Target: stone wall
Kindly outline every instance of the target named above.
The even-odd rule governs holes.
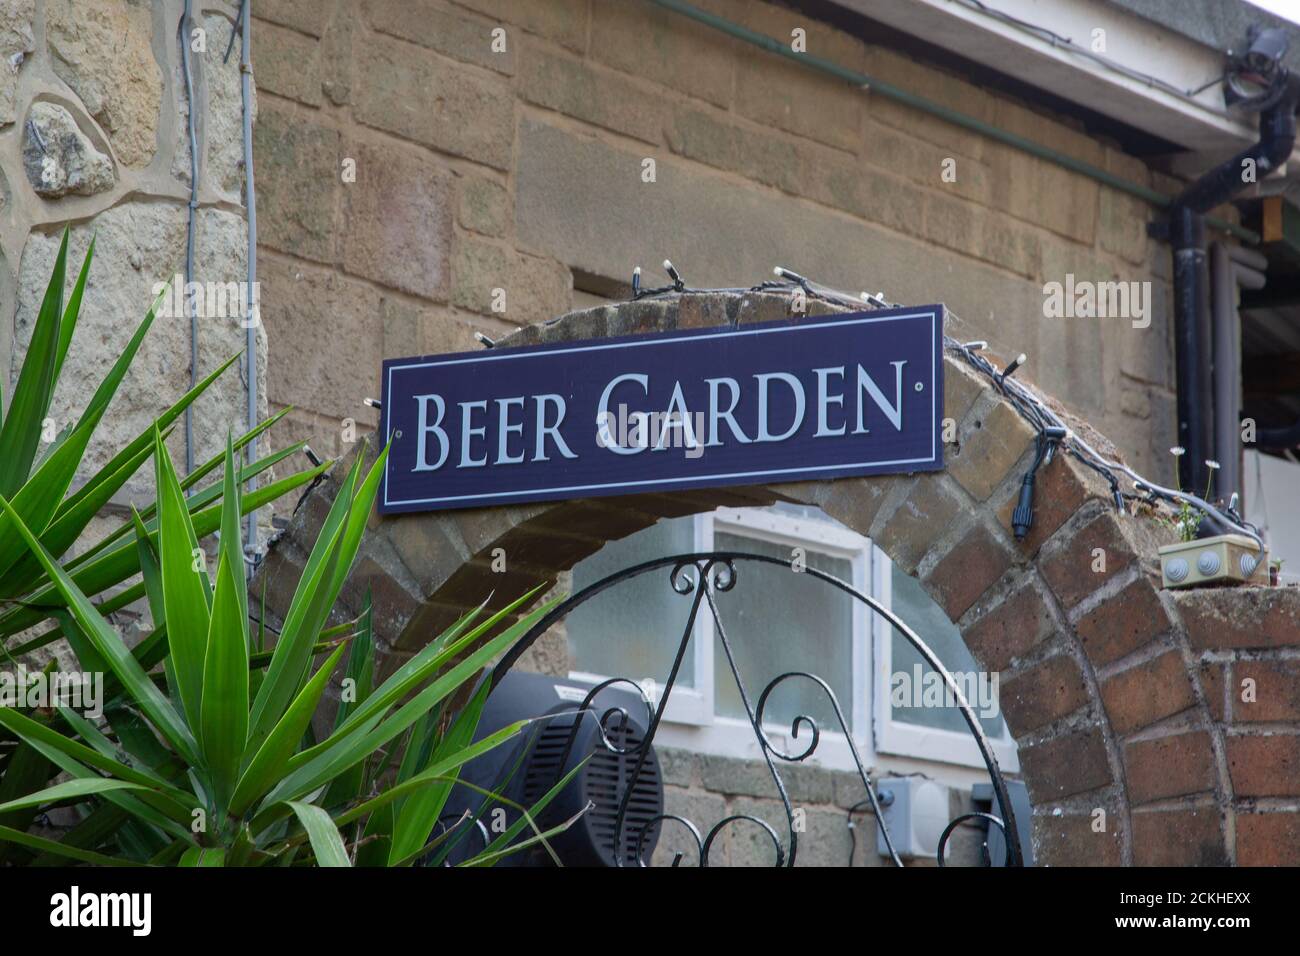
[[[150,307],[155,286],[184,273],[190,182],[187,106],[178,28],[184,5],[180,0],[0,0],[0,314],[0,383],[7,398],[16,379],[65,224],[71,228],[69,289],[92,236],[97,244],[80,318],[50,415],[60,429],[78,414]],[[212,0],[195,5],[192,61],[199,153],[194,282],[220,284],[246,281],[247,241],[243,189],[239,38],[228,60],[224,56],[237,20],[238,3]],[[88,453],[84,467],[89,474],[190,388],[190,323],[180,314],[157,318]],[[222,450],[227,430],[245,431],[246,393],[238,367],[230,369],[193,408],[197,462]],[[246,347],[239,312],[229,317],[199,319],[198,377]],[[151,501],[152,468],[143,468],[119,498]],[[265,396],[265,334],[259,329],[258,378]],[[184,463],[184,438],[179,426],[169,442],[174,459]]]
[[[254,45],[263,104],[257,131],[266,320],[271,341],[271,401],[296,407],[287,431],[335,454],[344,451],[350,422],[364,432],[376,419],[360,400],[377,394],[380,357],[475,348],[473,329],[495,336],[586,303],[583,292],[611,294],[640,264],[650,285],[662,282],[657,264],[669,256],[692,285],[748,286],[768,278],[777,263],[849,289],[882,290],[896,302],[943,302],[966,319],[965,334],[990,340],[1002,355],[1030,354],[1024,374],[1108,433],[1140,470],[1166,479],[1174,430],[1167,250],[1145,237],[1149,208],[1109,187],[732,40],[640,0],[258,0]],[[1061,120],[775,5],[744,0],[700,0],[700,6],[779,39],[805,28],[808,50],[1149,186],[1178,191],[1139,161]],[[1078,279],[1152,281],[1152,325],[1139,330],[1123,319],[1045,319],[1043,284]],[[955,160],[956,182],[941,177],[946,159]],[[655,162],[655,182],[642,181],[647,159]]]
[[[867,808],[857,806],[867,797],[858,775],[809,765],[781,763],[779,769],[793,807],[802,811],[803,829],[799,836],[795,865],[803,867],[871,867],[891,865],[878,851],[876,820]],[[692,821],[706,833],[709,827],[730,816],[744,814],[764,820],[787,843],[788,821],[766,766],[761,760],[749,760],[656,746],[664,784],[665,812]],[[709,853],[710,866],[773,866],[777,857],[771,838],[755,823],[739,820],[724,827]],[[678,824],[664,824],[651,865],[670,866],[676,853],[682,853],[681,866],[695,866],[700,855],[692,837]],[[945,862],[955,866],[983,865],[983,829],[964,822],[954,831],[946,847]],[[974,810],[968,789],[949,788],[949,820]],[[936,866],[934,858],[906,859],[907,866]]]

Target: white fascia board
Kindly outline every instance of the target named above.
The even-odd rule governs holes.
[[[1044,90],[1198,152],[1227,155],[1257,140],[1257,125],[1254,117],[1225,114],[1221,88],[1217,83],[1191,100],[1149,85],[956,0],[835,0],[837,4]],[[1223,53],[1100,0],[985,0],[989,8],[1054,32],[1090,50],[1094,30],[1105,30],[1105,56],[1128,68],[1160,79],[1180,90],[1194,90],[1222,74]]]

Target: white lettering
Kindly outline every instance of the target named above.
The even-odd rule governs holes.
[[[779,442],[787,439],[796,433],[803,422],[805,411],[805,397],[802,385],[797,377],[784,371],[773,373],[761,373],[754,376],[759,382],[758,414],[759,426],[758,442]],[[788,429],[780,435],[772,435],[768,428],[768,412],[769,404],[768,385],[771,380],[781,381],[789,386],[794,397],[795,405],[793,420]]]
[[[857,366],[858,399],[857,404],[857,426],[852,434],[862,434],[869,433],[869,429],[865,428],[862,395],[864,389],[897,431],[902,431],[902,403],[903,369],[907,360],[891,362],[896,374],[894,403],[891,407],[880,389],[861,365]]]
[[[449,452],[449,440],[445,431],[440,427],[445,413],[445,403],[441,396],[434,394],[413,396],[419,405],[417,433],[417,444],[416,465],[412,470],[417,472],[437,470],[444,464]],[[437,461],[432,464],[428,463],[426,438],[432,432],[439,444],[440,452]],[[431,425],[428,421],[428,408],[430,401],[435,405],[437,417]]]
[[[536,407],[536,439],[534,461],[549,461],[545,451],[545,446],[548,435],[553,440],[559,453],[565,458],[574,459],[578,458],[565,442],[559,431],[567,410],[566,402],[560,395],[554,393],[534,396]],[[557,414],[552,424],[546,424],[546,409],[548,405],[554,406]]]

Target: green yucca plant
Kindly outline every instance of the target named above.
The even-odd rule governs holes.
[[[478,613],[466,616],[375,688],[369,613],[343,629],[325,626],[358,551],[388,455],[385,449],[363,478],[360,454],[342,482],[305,567],[270,655],[252,638],[240,534],[241,498],[232,442],[227,442],[215,581],[199,556],[198,533],[160,433],[155,433],[156,531],[135,515],[133,541],[156,631],[130,651],[4,496],[0,506],[65,603],[54,614],[85,668],[109,674],[104,728],[61,706],[47,720],[0,708],[0,724],[69,776],[68,780],[0,803],[0,815],[73,804],[85,814],[60,842],[0,824],[0,838],[37,854],[36,861],[224,865],[379,863],[398,866],[448,852],[459,833],[453,826],[429,844],[461,765],[521,732],[525,720],[473,741],[488,685],[485,681],[454,720],[440,709],[544,613],[545,607],[494,633],[532,594],[477,623]],[[309,729],[328,681],[350,647],[348,695],[326,739],[314,742]],[[483,863],[546,839],[527,812],[470,862]],[[534,808],[534,814],[572,778],[570,773]]]
[[[61,431],[42,453],[41,446],[49,410],[77,323],[94,249],[92,239],[69,297],[64,301],[69,235],[65,230],[14,391],[7,405],[0,394],[0,494],[51,555],[60,559],[80,537],[91,520],[142,466],[154,450],[156,429],[166,436],[179,417],[239,356],[234,356],[201,380],[75,491],[68,494],[86,450],[154,320],[157,303],[150,309],[76,422]],[[15,528],[14,518],[0,515],[0,657],[10,659],[50,643],[64,635],[58,626],[19,644],[9,644],[13,637],[51,618],[64,599]],[[125,581],[139,571],[137,549],[131,539],[131,522],[125,522],[111,534],[65,566],[81,591],[93,597]],[[198,484],[222,463],[219,454],[186,477],[182,489],[193,492],[184,502],[200,537],[217,530],[222,484],[194,492]],[[243,499],[245,511],[259,508],[309,481],[329,466],[328,462],[261,487]],[[237,478],[243,484],[302,449],[299,443],[244,467]],[[97,607],[102,615],[121,609],[144,595],[142,582],[121,590]],[[243,435],[234,445],[239,450],[278,421],[284,411]],[[150,528],[156,526],[152,511],[141,516]]]
[[[14,665],[19,657],[66,636],[59,616],[67,607],[64,597],[18,530],[19,521],[36,537],[47,554],[61,560],[104,506],[135,475],[153,453],[158,431],[165,438],[181,415],[235,362],[237,355],[207,375],[77,488],[70,492],[90,442],[155,319],[156,304],[147,313],[76,421],[53,436],[47,430],[49,411],[75,333],[94,252],[93,239],[65,303],[69,234],[65,229],[12,395],[0,395],[0,494],[10,503],[10,513],[0,514],[0,665]],[[124,583],[139,571],[139,551],[132,537],[132,523],[127,520],[105,538],[63,566],[83,595],[95,596]],[[43,785],[60,770],[44,756],[0,725],[0,804]],[[185,505],[196,533],[204,537],[217,529],[221,511],[222,482],[200,489],[199,484],[223,462],[218,454],[184,479]],[[264,485],[241,500],[244,512],[259,508],[318,476],[330,462]],[[143,581],[118,589],[93,607],[99,615],[109,615],[144,596]],[[301,450],[299,443],[244,466],[238,475],[241,485]],[[24,810],[0,814],[0,824],[25,828],[35,814]],[[238,451],[277,422],[285,411],[244,434],[233,446]],[[157,518],[152,507],[139,516],[149,529],[157,529]],[[0,864],[12,858],[12,847],[0,846]],[[156,633],[147,648],[160,647]]]

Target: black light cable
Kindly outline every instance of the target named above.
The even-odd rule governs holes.
[[[1012,519],[1013,532],[1017,540],[1024,540],[1033,524],[1033,504],[1034,488],[1037,471],[1051,456],[1055,443],[1064,439],[1069,432],[1066,428],[1047,426],[1039,431],[1037,439],[1037,452],[1030,468],[1023,478],[1018,502],[1013,512]]]
[[[1027,533],[1032,521],[1032,488],[1037,468],[1050,461],[1057,443],[1073,458],[1102,477],[1109,485],[1117,511],[1126,512],[1126,499],[1174,507],[1187,504],[1219,517],[1230,530],[1252,538],[1260,552],[1265,547],[1257,529],[1193,494],[1153,483],[1119,460],[1110,460],[1098,452],[1081,436],[1072,430],[1032,389],[1012,378],[1028,360],[1023,353],[1000,371],[983,353],[988,343],[981,341],[962,343],[944,335],[944,347],[991,381],[995,388],[1040,435],[1043,446],[1023,484],[1020,505],[1016,510],[1023,519],[1024,532],[1017,531],[1017,539]],[[633,272],[631,301],[674,294],[792,292],[800,288],[811,298],[850,308],[860,308],[864,302],[874,306],[890,306],[883,293],[851,295],[816,282],[783,266],[776,271],[779,281],[766,280],[746,288],[689,288],[673,264],[665,259],[664,267],[673,281],[668,285],[649,289],[642,287],[640,267]],[[1131,481],[1137,494],[1125,493],[1120,487],[1121,476]]]

